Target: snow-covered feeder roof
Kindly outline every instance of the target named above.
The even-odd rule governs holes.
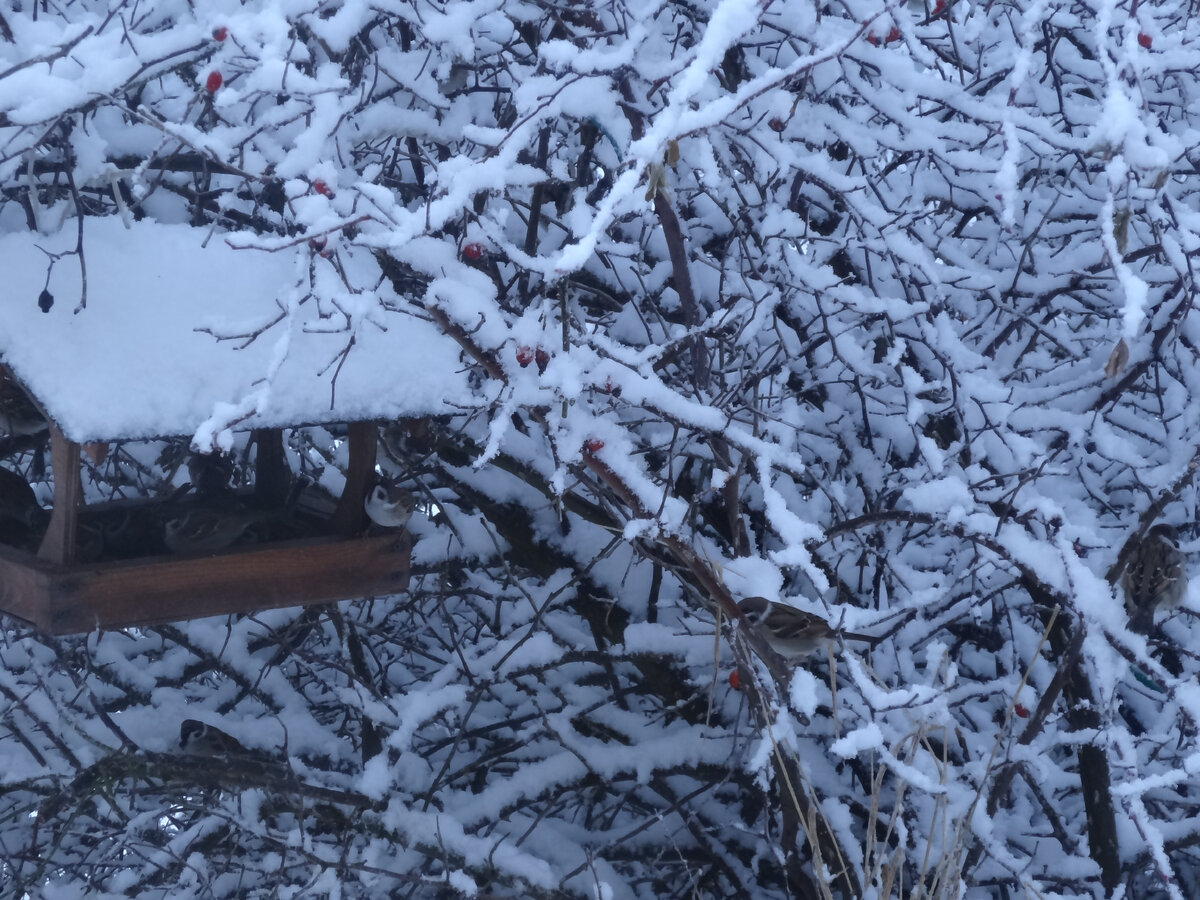
[[[382,419],[449,412],[470,396],[457,345],[426,320],[380,309],[379,297],[396,300],[386,283],[375,291],[379,277],[369,257],[349,261],[348,276],[363,293],[344,292],[335,305],[310,299],[296,305],[308,292],[311,252],[305,243],[276,252],[235,248],[211,230],[144,221],[126,226],[119,217],[86,218],[83,225],[87,286],[86,308],[75,314],[81,295],[81,268],[75,255],[57,259],[47,286],[48,253],[66,253],[77,246],[77,220],[69,219],[57,235],[17,232],[0,235],[0,259],[4,268],[0,356],[43,405],[69,439],[79,442],[184,435],[206,436],[229,425],[237,429]],[[53,308],[43,314],[37,300],[44,286],[54,295]],[[214,337],[251,333],[284,316],[252,341]],[[328,260],[316,259],[327,285],[336,276]],[[352,334],[355,342],[342,360]]]

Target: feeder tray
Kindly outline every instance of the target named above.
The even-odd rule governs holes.
[[[369,421],[349,424],[350,459],[344,492],[332,517],[311,527],[322,534],[232,547],[214,555],[196,556],[157,555],[127,559],[78,561],[79,519],[97,519],[116,509],[126,516],[152,515],[161,502],[154,500],[83,506],[79,471],[81,448],[49,423],[55,491],[49,526],[36,553],[0,544],[0,611],[28,622],[44,632],[57,635],[158,624],[224,614],[243,614],[270,608],[299,606],[407,590],[412,538],[404,529],[369,535],[362,503],[376,461],[377,426]],[[278,501],[290,481],[282,451],[282,431],[264,429],[255,432],[257,448],[255,494],[264,502]]]

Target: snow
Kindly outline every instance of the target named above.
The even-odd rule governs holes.
[[[798,715],[811,717],[815,714],[820,695],[819,689],[821,686],[812,673],[803,668],[797,668],[790,679],[788,695],[791,707]]]
[[[0,357],[40,400],[67,436],[78,442],[197,434],[201,445],[209,445],[223,429],[350,421],[443,413],[472,401],[452,340],[412,312],[383,312],[380,301],[396,302],[392,295],[365,296],[365,308],[349,322],[302,300],[309,264],[320,270],[326,261],[310,256],[306,245],[276,253],[234,249],[208,230],[143,221],[125,228],[117,216],[86,221],[87,308],[73,312],[80,299],[80,269],[75,256],[58,258],[48,281],[55,305],[44,315],[37,304],[51,254],[67,253],[75,247],[75,222],[69,219],[58,233],[47,237],[21,232],[0,235],[0,257],[20,264],[8,264],[6,328],[0,333]],[[353,336],[353,349],[341,367],[336,364]]]
[[[1078,752],[1090,745],[1108,766],[1127,894],[1194,896],[1192,783],[1200,769],[1194,620],[1159,615],[1163,635],[1131,635],[1114,561],[1154,517],[1180,525],[1194,575],[1200,375],[1191,255],[1198,249],[1196,23],[1177,5],[849,4],[842,7],[729,0],[638,5],[295,0],[128,4],[6,4],[15,41],[0,39],[0,246],[6,281],[0,351],[76,440],[187,434],[199,445],[240,446],[233,429],[430,415],[387,445],[379,463],[420,493],[409,594],[56,640],[10,625],[0,643],[1,867],[20,868],[31,895],[134,892],[153,881],[165,896],[532,894],[629,900],[675,891],[772,899],[806,893],[790,879],[822,865],[778,828],[802,791],[842,857],[870,897],[909,890],[912,873],[964,898],[1010,883],[1016,893],[1078,900],[1109,893],[1094,864]],[[791,666],[753,658],[711,604],[719,589],[791,603],[882,640]],[[197,717],[279,757],[288,783],[366,793],[375,803],[338,814],[285,790],[190,785],[175,743],[185,717]],[[157,490],[157,446],[125,446],[86,473],[89,492],[138,497]],[[699,315],[686,311],[661,221],[645,192],[651,172],[679,221]],[[331,428],[294,431],[288,447],[338,485],[347,449]],[[1070,636],[1086,631],[1077,661],[1041,637],[1055,605]],[[50,494],[37,447],[4,462]],[[1119,337],[1132,349],[1124,373],[1101,374]],[[692,377],[692,344],[706,350],[711,378]],[[72,250],[83,209],[85,258],[46,255]],[[48,315],[35,306],[48,274],[56,302]],[[518,348],[543,349],[547,365],[521,364]],[[672,560],[665,536],[696,555]]]
[[[447,873],[447,883],[454,890],[465,896],[470,897],[475,896],[478,891],[478,887],[474,879],[470,877],[467,873],[460,870],[457,870]]]

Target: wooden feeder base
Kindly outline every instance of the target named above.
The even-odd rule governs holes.
[[[218,556],[192,557],[155,557],[87,564],[61,565],[9,547],[0,546],[0,612],[28,621],[43,632],[58,635],[88,632],[94,629],[152,625],[196,618],[402,592],[408,587],[412,541],[407,531],[372,536],[306,538],[235,549]]]

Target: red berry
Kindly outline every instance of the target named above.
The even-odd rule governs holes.
[[[785,123],[781,119],[776,117],[769,120],[768,125],[774,132],[781,133],[786,128]]]
[[[534,359],[534,349],[527,345],[521,345],[516,348],[516,359],[519,365],[523,368],[528,366]]]
[[[594,437],[586,440],[584,444],[585,450],[589,453],[595,453],[602,449],[605,445],[603,440]]]
[[[482,244],[476,242],[472,242],[464,245],[462,249],[462,256],[466,259],[472,261],[480,259],[484,254],[485,250]]]
[[[603,384],[599,386],[599,390],[605,394],[609,394],[613,393],[614,387],[612,380],[610,376],[606,376]]]
[[[1014,713],[1021,718],[1029,718],[1029,711],[1022,703],[1016,703],[1014,706]]]
[[[228,34],[226,26],[219,26],[221,27],[214,28],[212,32],[212,38],[218,42],[222,42],[226,40]]]
[[[874,33],[869,33],[866,38],[867,41],[874,46],[878,46],[880,42],[878,37]]]
[[[539,373],[540,374],[544,373],[549,361],[550,357],[549,353],[543,348],[540,346],[535,349],[535,360]]]
[[[728,680],[732,689],[740,691],[740,678],[738,670],[735,669],[730,672]]]
[[[1138,37],[1138,42],[1140,46],[1146,49],[1150,49],[1152,45],[1152,37],[1148,34],[1144,32],[1139,32]]]
[[[901,35],[900,31],[897,26],[892,26],[886,36],[885,43],[889,43],[899,39]]]
[[[208,93],[213,94],[222,86],[223,78],[219,71],[215,70],[208,74],[205,84],[205,88]]]
[[[312,187],[315,192],[327,197],[332,198],[334,194],[322,179],[315,179],[312,183]]]
[[[937,0],[937,1],[933,9],[933,15],[938,15],[944,11],[946,7],[945,0]]]
[[[312,250],[318,253],[325,250],[327,243],[327,238],[323,235],[312,237],[309,241],[309,245]]]

